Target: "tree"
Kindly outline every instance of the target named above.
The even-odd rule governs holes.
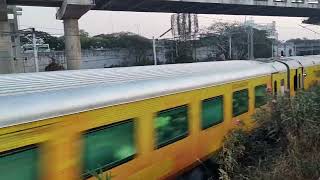
[[[222,55],[222,54],[230,59],[229,54],[229,40],[231,36],[232,42],[232,59],[247,59],[248,55],[248,31],[249,31],[248,27],[241,24],[231,23],[227,23],[219,22],[212,25],[202,31],[203,35],[200,39],[200,46],[215,46],[218,55]],[[254,28],[254,33],[253,37],[254,39],[254,56],[257,58],[264,58],[271,57],[272,53],[272,41],[268,37],[266,32]]]
[[[135,57],[135,61],[134,64],[139,64],[137,65],[146,64],[150,64],[151,60],[147,59],[147,52],[151,50],[152,48],[152,44],[151,40],[148,39],[139,35],[127,32],[119,32],[121,33],[106,34],[102,34],[92,37],[92,47],[95,48],[124,48],[128,50],[129,52],[129,56],[134,57]]]
[[[45,67],[45,71],[56,71],[65,70],[65,68],[60,63],[56,62],[55,58],[51,57],[48,58],[51,58],[51,63],[49,64]]]
[[[262,31],[260,30],[254,29],[254,57],[257,58],[268,58],[272,56],[272,40],[268,38],[267,32],[266,31]]]
[[[195,41],[179,41],[181,42],[177,42],[177,48],[178,56],[175,58],[174,63],[190,63],[196,61],[193,57],[193,42]]]
[[[222,56],[222,54],[230,59],[228,52],[229,52],[229,40],[231,35],[232,41],[233,51],[232,58],[235,59],[247,59],[247,43],[246,29],[245,27],[240,25],[241,24],[218,22],[220,23],[217,23],[213,24],[206,29],[204,31],[204,36],[202,39],[202,45],[210,46],[211,45],[216,47],[216,53],[218,56]]]
[[[49,44],[50,48],[50,49],[59,50],[64,50],[65,44],[64,45],[64,40],[63,36],[61,37],[53,36],[46,32],[40,31],[36,31],[35,33],[37,38],[42,39],[44,43],[45,44]],[[21,36],[21,44],[32,44],[32,32],[30,31],[28,32],[26,32],[25,36]]]
[[[87,32],[84,30],[80,30],[79,32],[80,38],[81,48],[84,49],[91,49],[94,43],[94,42],[93,38],[90,37],[88,32]]]

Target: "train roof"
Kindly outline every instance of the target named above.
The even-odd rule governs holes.
[[[293,60],[298,61],[300,65],[299,67],[301,67],[301,65],[305,67],[307,67],[315,65],[320,65],[320,56],[318,55],[315,55],[311,56],[300,56],[290,57],[289,59]]]
[[[275,72],[274,63],[263,63],[255,61],[224,61],[222,62],[211,62],[150,66],[130,67],[120,68],[65,71],[34,73],[18,74],[0,75],[0,127],[5,127],[81,112],[114,105],[127,103],[191,90],[216,85],[262,76]]]

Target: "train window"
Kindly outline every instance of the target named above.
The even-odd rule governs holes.
[[[84,136],[84,152],[83,156],[84,166],[84,172],[83,177],[91,176],[93,171],[107,170],[124,163],[132,159],[136,153],[136,150],[134,140],[134,124],[133,120],[128,120],[123,122],[122,122],[111,125],[98,128],[88,131]]]
[[[255,89],[255,108],[258,108],[266,104],[267,102],[267,85],[259,85],[261,86],[256,86]]]
[[[34,180],[39,179],[39,152],[38,148],[34,146],[30,147],[18,148],[20,149],[13,150],[6,152],[0,154],[0,171],[1,177],[0,179],[17,180]]]
[[[157,148],[160,148],[170,144],[179,140],[187,136],[188,134],[188,109],[186,105],[170,109],[159,112],[158,113],[154,121],[155,125],[156,142]]]
[[[209,99],[202,101],[202,129],[206,129],[222,122],[223,122],[224,115],[223,114],[223,96],[218,96],[220,97],[217,97]]]
[[[245,113],[248,112],[249,106],[249,98],[248,89],[244,89],[244,90],[234,92],[233,95],[233,115],[234,117]]]

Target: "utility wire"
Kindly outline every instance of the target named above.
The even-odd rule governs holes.
[[[298,23],[299,26],[310,31],[315,33],[319,35],[320,35],[320,33],[315,31],[311,29],[306,27],[299,24]]]

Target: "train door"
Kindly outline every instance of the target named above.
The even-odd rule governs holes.
[[[277,80],[274,80],[274,95],[277,96],[278,92],[278,84]]]
[[[299,89],[304,89],[304,74],[303,76],[304,72],[304,68],[303,67],[299,67],[301,68],[298,68],[298,85]]]
[[[275,94],[275,97],[278,93],[278,82],[276,76],[279,74],[277,73],[273,73],[272,76],[271,80],[272,78],[272,90],[274,96]]]
[[[285,80],[283,79],[281,79],[280,84],[280,91],[283,96],[285,93]]]
[[[296,69],[294,73],[293,81],[294,87],[294,91],[295,93],[298,89],[298,69]]]
[[[286,62],[278,60],[276,61],[282,64],[286,67],[286,73],[279,76],[278,80],[279,80],[275,85],[275,74],[277,74],[278,73],[273,73],[272,75],[273,85],[276,89],[276,91],[278,87],[274,86],[280,84],[280,91],[283,96],[287,91],[289,96],[291,96],[292,92],[290,91],[293,89],[291,80],[292,80],[290,67],[289,66]]]
[[[294,75],[294,91],[296,91],[300,89],[303,89],[304,87],[304,81],[303,72],[303,68],[301,67],[297,69],[296,68]]]

